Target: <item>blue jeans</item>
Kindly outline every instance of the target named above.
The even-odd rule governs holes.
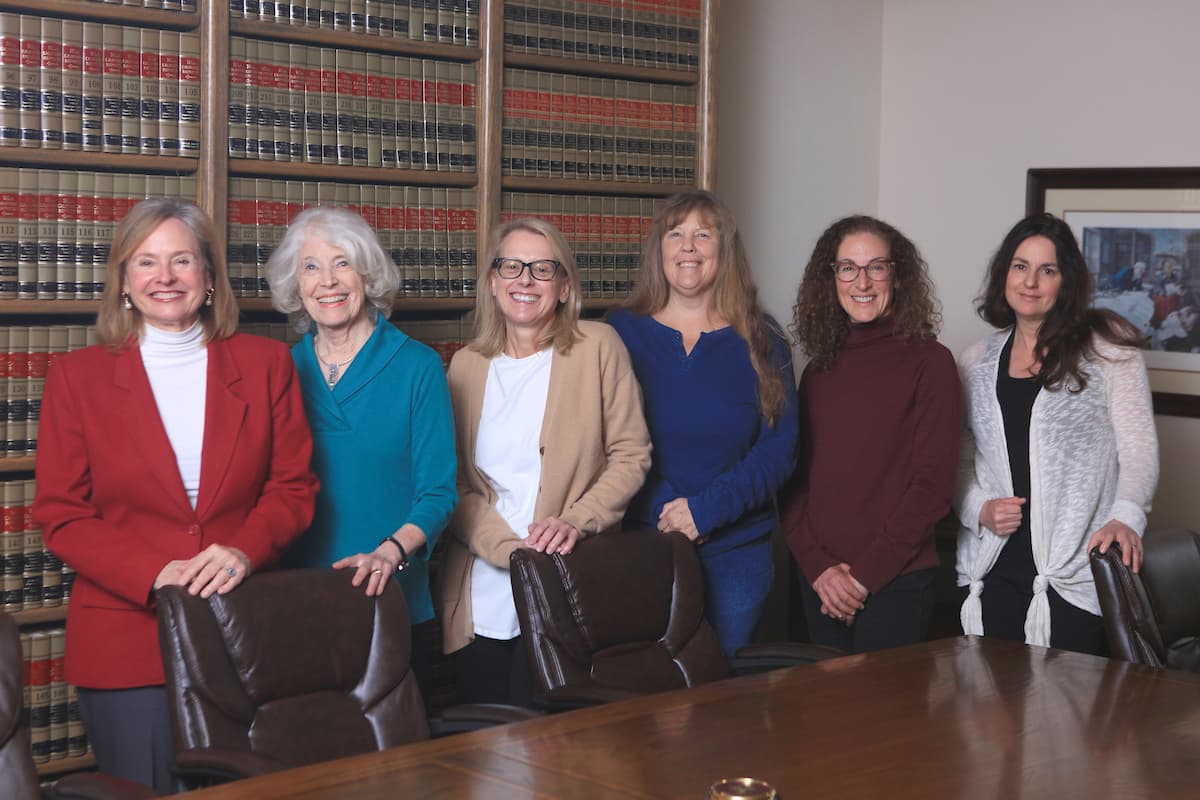
[[[730,658],[740,647],[748,644],[764,609],[773,581],[774,569],[770,536],[764,537],[708,557],[701,548],[700,553],[705,583],[707,619],[714,628],[725,655]]]

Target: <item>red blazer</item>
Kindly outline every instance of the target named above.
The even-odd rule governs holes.
[[[66,641],[66,680],[79,687],[106,689],[159,685],[164,682],[153,603],[153,582],[167,561],[191,558],[213,542],[242,549],[256,570],[275,562],[284,548],[310,525],[318,483],[310,470],[311,438],[290,353],[283,344],[256,336],[239,335],[208,344],[206,406],[197,508],[190,506],[137,346],[115,354],[98,345],[58,357],[48,373],[42,406],[36,468],[37,495],[32,509],[48,548],[78,572],[68,610]]]

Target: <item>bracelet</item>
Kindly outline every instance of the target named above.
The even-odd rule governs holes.
[[[408,555],[406,550],[400,541],[393,535],[388,536],[381,540],[380,545],[391,543],[400,551],[400,560],[396,568],[397,572],[402,570],[408,565],[409,561]]]

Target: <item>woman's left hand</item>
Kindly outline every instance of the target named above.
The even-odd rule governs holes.
[[[360,587],[366,579],[366,596],[371,597],[382,595],[397,570],[398,561],[389,556],[398,554],[394,545],[386,545],[386,554],[384,551],[385,545],[381,544],[373,553],[360,553],[340,559],[331,565],[333,569],[355,568],[355,573],[351,580],[353,586]]]
[[[558,554],[567,555],[572,551],[579,538],[579,531],[573,525],[551,515],[543,520],[532,523],[528,529],[529,534],[522,544],[539,552],[544,552],[549,555]]]
[[[1114,542],[1120,545],[1122,556],[1122,562],[1135,573],[1139,572],[1142,560],[1142,541],[1135,531],[1120,521],[1113,519],[1108,522],[1091,536],[1087,546],[1088,553],[1094,548],[1098,547],[1101,553],[1107,552],[1109,546]]]
[[[189,593],[206,599],[215,593],[225,595],[249,576],[251,569],[249,558],[239,549],[218,544],[213,544],[186,562],[180,571],[178,584],[186,587]]]
[[[657,527],[660,532],[680,531],[691,541],[695,542],[701,537],[694,521],[687,498],[680,497],[665,503],[660,514]]]

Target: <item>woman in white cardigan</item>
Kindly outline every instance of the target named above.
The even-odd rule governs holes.
[[[1069,226],[1044,213],[1023,220],[1010,231],[991,263],[977,310],[982,318],[1000,330],[968,348],[959,360],[967,415],[955,508],[962,523],[957,552],[958,585],[968,588],[960,616],[965,633],[998,636],[1031,644],[1104,654],[1106,645],[1098,601],[1088,562],[1088,551],[1118,543],[1125,563],[1137,571],[1141,562],[1141,540],[1158,476],[1157,444],[1147,378],[1137,330],[1113,313],[1089,308],[1093,280]]]

